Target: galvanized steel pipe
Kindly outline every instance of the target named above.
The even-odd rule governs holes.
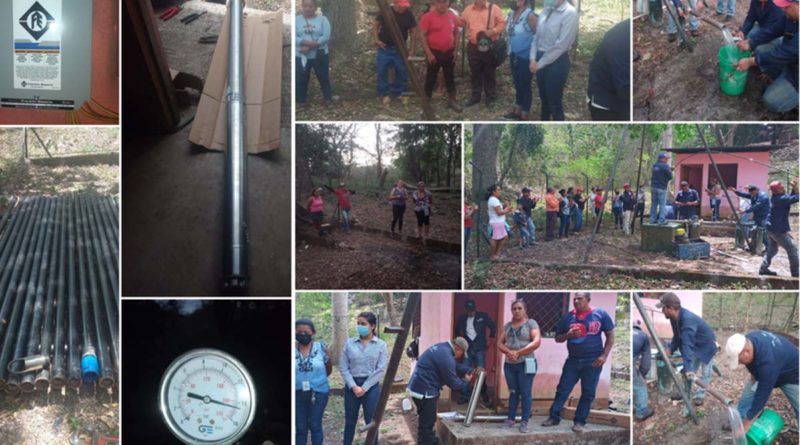
[[[486,374],[484,370],[477,370],[476,383],[473,388],[472,392],[467,409],[466,416],[464,421],[464,425],[468,427],[472,424],[475,414],[482,387],[483,386]]]

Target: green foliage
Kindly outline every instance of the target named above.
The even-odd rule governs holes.
[[[405,124],[398,126],[398,130],[390,140],[396,147],[399,156],[392,162],[402,177],[437,185],[457,186],[460,182],[461,134],[461,125]]]

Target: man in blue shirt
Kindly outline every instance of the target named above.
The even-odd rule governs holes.
[[[774,38],[773,36],[778,33],[782,33],[785,26],[786,17],[782,10],[775,5],[772,0],[750,0],[750,4],[748,13],[740,29],[736,35],[742,39],[737,44],[740,50],[745,51],[755,50],[757,48],[764,50],[771,50],[780,43],[782,37]]]
[[[495,323],[487,313],[476,310],[476,302],[472,299],[468,299],[465,304],[465,312],[458,317],[455,327],[455,335],[466,339],[469,349],[469,353],[465,362],[473,368],[485,368],[485,363],[487,343],[486,331],[488,330],[491,338],[495,338],[496,334],[496,327]],[[488,391],[485,385],[481,394],[485,403],[488,403]],[[461,404],[469,398],[469,391],[462,393]]]
[[[798,380],[800,376],[798,370],[798,348],[785,338],[766,331],[758,330],[744,335],[736,333],[727,340],[725,351],[729,366],[733,369],[737,368],[739,364],[745,365],[752,378],[746,382],[743,392],[738,405],[738,410],[742,419],[745,433],[763,410],[774,388],[780,388],[792,406],[796,419],[798,415]]]
[[[792,204],[798,203],[797,178],[791,180],[792,194],[786,194],[785,188],[780,181],[770,182],[770,189],[772,193],[769,216],[766,224],[769,241],[769,246],[766,251],[759,273],[763,275],[778,275],[769,269],[772,259],[778,252],[778,247],[783,247],[787,252],[792,277],[798,277],[798,251],[793,242],[789,222],[789,214]]]
[[[670,321],[673,333],[672,341],[666,350],[667,356],[679,350],[683,359],[683,371],[689,391],[686,392],[691,394],[691,382],[698,377],[707,387],[710,383],[716,349],[716,337],[710,326],[699,316],[682,307],[679,297],[673,293],[666,293],[661,295],[656,305]],[[698,385],[694,395],[694,404],[698,406],[702,405],[705,393],[704,389]],[[684,416],[689,413],[684,407]]]
[[[633,382],[633,391],[635,404],[634,409],[634,417],[636,421],[644,421],[655,413],[648,405],[648,395],[646,381],[646,377],[650,370],[651,366],[650,340],[648,335],[642,331],[641,327],[638,323],[633,326],[632,352],[634,365]]]
[[[577,382],[581,381],[581,395],[574,417],[572,430],[576,433],[583,432],[596,392],[603,366],[606,362],[614,343],[614,322],[606,311],[600,308],[594,309],[590,306],[591,294],[587,292],[579,292],[574,295],[573,300],[574,310],[562,316],[555,329],[556,333],[555,339],[557,343],[567,342],[568,358],[564,364],[554,400],[550,408],[549,417],[542,425],[546,427],[558,425],[561,419],[561,412],[564,405]],[[601,334],[605,334],[605,345],[602,338]]]
[[[457,374],[457,364],[467,353],[469,346],[466,340],[460,336],[450,341],[435,344],[423,353],[419,359],[407,387],[417,408],[417,413],[419,417],[417,443],[421,445],[433,445],[439,442],[434,431],[437,415],[437,406],[441,389],[446,385],[456,392],[469,390],[473,374],[466,374],[469,381],[460,379]]]
[[[697,207],[699,203],[699,195],[696,190],[690,187],[687,181],[681,181],[681,187],[675,198],[675,204],[678,209],[678,217],[682,219],[691,220],[697,219]]]
[[[673,176],[672,171],[669,165],[669,156],[665,151],[659,154],[657,162],[653,165],[651,181],[651,195],[650,224],[655,224],[657,219],[660,225],[666,224],[666,206],[668,185]]]
[[[734,187],[728,187],[728,190],[733,192],[738,196],[742,198],[750,199],[751,203],[750,207],[743,213],[748,214],[752,214],[752,218],[756,226],[764,229],[769,215],[770,206],[769,197],[766,192],[761,192],[759,188],[754,185],[749,185],[747,188],[749,193],[740,192]],[[763,241],[765,249],[769,247],[768,237],[765,236]]]

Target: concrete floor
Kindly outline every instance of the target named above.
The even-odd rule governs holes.
[[[123,192],[122,209],[123,221],[122,296],[219,296],[222,280],[224,154],[193,146],[188,141],[190,125],[175,134],[163,136],[144,136],[125,133],[123,125]],[[247,294],[255,296],[289,296],[291,292],[291,153],[290,108],[291,93],[290,48],[284,47],[282,80],[281,145],[279,149],[263,155],[248,157],[250,249],[250,284]],[[159,23],[162,41],[172,69],[205,77],[212,57],[214,45],[197,45],[197,34],[206,32],[211,33],[221,25],[225,10],[203,2],[187,2],[185,8],[209,9],[208,13],[192,26],[185,26],[177,19]],[[284,40],[290,38],[285,25]]]
[[[529,422],[529,433],[521,434],[518,430],[518,423],[516,428],[505,427],[502,422],[475,422],[469,427],[464,426],[463,422],[457,422],[439,419],[437,423],[437,432],[441,445],[513,445],[527,443],[557,445],[620,445],[629,443],[630,430],[618,427],[587,423],[585,432],[578,434],[571,431],[572,422],[564,420],[557,426],[545,427],[539,425],[547,418],[544,416],[532,416]]]

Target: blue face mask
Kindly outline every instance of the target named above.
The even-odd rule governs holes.
[[[546,8],[551,8],[555,7],[556,0],[543,0],[543,7]]]
[[[364,337],[368,335],[370,331],[368,326],[361,325],[357,325],[357,332],[359,336],[360,337]]]

